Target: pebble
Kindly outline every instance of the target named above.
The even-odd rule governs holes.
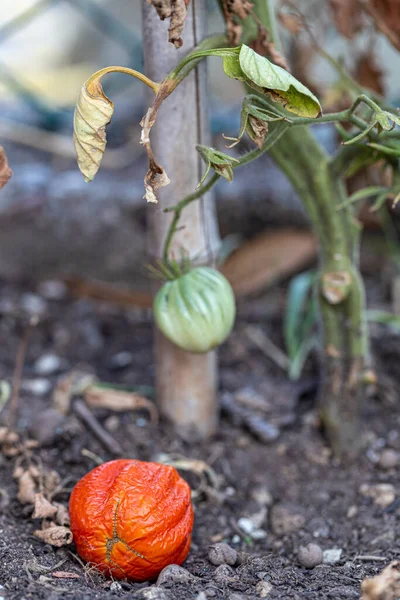
[[[343,550],[341,549],[328,549],[324,551],[323,552],[323,561],[321,561],[325,564],[331,565],[335,564],[339,562],[341,558]]]
[[[175,564],[171,564],[164,568],[160,573],[158,577],[156,585],[158,586],[175,584],[176,583],[189,583],[195,581],[197,578],[184,568]]]
[[[264,581],[261,581],[256,585],[255,590],[256,594],[261,598],[266,598],[272,590],[273,588],[272,584],[268,582]]]
[[[207,596],[205,592],[202,591],[196,596],[196,600],[207,600]]]
[[[247,600],[248,597],[245,596],[241,594],[237,593],[232,593],[234,594],[229,595],[228,600]]]
[[[110,591],[121,591],[122,589],[122,587],[120,583],[116,581],[113,581],[110,585]]]
[[[56,280],[48,280],[41,283],[38,288],[40,295],[49,300],[60,300],[64,299],[67,293],[67,287],[62,281]]]
[[[133,360],[133,353],[126,351],[122,351],[111,357],[110,364],[110,368],[114,370],[124,369],[132,364]]]
[[[314,543],[310,543],[304,546],[300,546],[298,552],[298,559],[301,565],[306,568],[311,569],[318,565],[322,563],[323,559],[323,552],[320,546]]]
[[[21,303],[21,308],[25,311],[30,315],[40,317],[44,316],[47,310],[47,304],[45,300],[39,296],[35,294],[30,293],[22,294]]]
[[[46,376],[51,375],[57,372],[61,369],[62,365],[61,359],[57,355],[48,353],[43,355],[36,360],[34,367],[35,372],[39,375]]]
[[[231,548],[228,544],[224,543],[217,543],[209,547],[208,558],[211,563],[216,566],[220,565],[225,564],[232,566],[236,565],[237,559],[237,553],[235,549]]]
[[[386,449],[382,451],[382,452],[379,458],[379,465],[381,469],[388,470],[397,467],[399,464],[399,454],[395,450],[391,449]]]
[[[253,489],[251,493],[252,498],[259,504],[262,506],[272,506],[273,503],[273,499],[271,494],[268,489],[264,486],[260,486]]]
[[[360,493],[365,496],[372,498],[375,504],[381,507],[386,507],[390,505],[394,502],[396,495],[394,486],[391,484],[387,484],[383,483],[381,484],[362,484],[359,489]]]
[[[302,528],[305,523],[305,519],[303,515],[297,513],[295,509],[288,505],[276,504],[271,508],[271,527],[274,534],[279,535],[286,535],[294,532]]]
[[[169,591],[163,588],[155,586],[148,586],[150,587],[143,588],[139,590],[135,593],[135,597],[138,600],[172,600],[173,597]]]
[[[30,429],[32,436],[38,441],[40,445],[44,446],[53,444],[62,431],[64,425],[66,421],[66,416],[56,409],[49,408],[36,415],[33,419]]]
[[[237,523],[239,527],[245,534],[249,535],[252,539],[257,540],[265,539],[268,536],[265,530],[259,528],[250,518],[246,517],[241,517]]]
[[[217,584],[223,585],[226,584],[234,579],[234,570],[229,565],[225,564],[221,564],[214,570],[213,578]]]
[[[37,379],[25,380],[23,381],[21,386],[24,391],[29,393],[35,396],[44,396],[50,392],[52,385],[48,379],[44,378],[35,378]]]
[[[231,542],[234,544],[239,544],[241,540],[241,538],[238,534],[234,534],[236,535],[233,535]]]
[[[350,506],[347,512],[347,518],[351,519],[355,517],[358,513],[358,507],[354,505],[353,505],[351,506]]]

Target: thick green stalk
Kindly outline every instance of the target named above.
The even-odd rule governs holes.
[[[355,456],[360,447],[360,416],[364,390],[364,370],[367,358],[368,346],[365,318],[365,304],[363,284],[358,269],[359,228],[355,222],[351,209],[337,211],[337,206],[343,199],[345,192],[344,184],[338,171],[338,164],[330,161],[307,127],[290,127],[284,135],[269,151],[272,158],[289,179],[301,198],[320,243],[320,272],[318,294],[324,341],[320,403],[321,418],[331,444],[336,454],[340,456]],[[269,0],[254,0],[254,12],[269,30],[272,39],[276,44],[274,17]]]

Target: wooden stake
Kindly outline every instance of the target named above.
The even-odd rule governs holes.
[[[210,145],[210,139],[206,107],[207,101],[205,64],[201,64],[185,79],[177,89],[163,104],[157,116],[157,122],[152,131],[152,146],[157,162],[163,166],[171,180],[171,185],[158,190],[159,204],[148,206],[148,226],[149,254],[153,257],[162,257],[163,247],[171,217],[163,212],[164,208],[175,203],[194,190],[201,177],[203,166],[195,148],[197,144]],[[162,414],[175,424],[178,432],[194,431],[199,438],[206,438],[215,432],[217,421],[216,388],[216,356],[214,352],[204,355],[189,354],[176,348],[157,331],[155,338],[156,384],[158,405]],[[194,0],[190,3],[183,35],[184,46],[178,50],[168,41],[168,21],[160,21],[155,9],[143,0],[143,26],[145,75],[159,82],[174,68],[181,58],[205,36],[206,0]],[[178,259],[182,247],[195,262],[212,263],[219,244],[219,240],[212,196],[208,195],[184,209],[180,223],[180,228],[174,237],[171,249]]]

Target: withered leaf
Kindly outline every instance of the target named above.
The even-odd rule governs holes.
[[[67,527],[55,525],[51,525],[51,526],[43,530],[37,530],[33,532],[33,535],[45,543],[49,544],[56,547],[62,547],[71,544],[73,540],[73,536],[71,531]]]
[[[0,189],[5,186],[7,182],[8,182],[12,175],[12,171],[9,166],[8,164],[7,157],[5,153],[4,149],[1,145],[0,148]]]
[[[170,19],[169,32],[169,42],[173,43],[177,49],[184,45],[181,36],[187,14],[187,10],[190,0],[147,0],[148,4],[154,6],[161,20]]]
[[[55,518],[56,522],[60,525],[67,527],[69,527],[70,523],[70,517],[68,509],[63,504],[57,503],[55,501],[54,505],[57,509],[57,512]]]
[[[400,561],[394,561],[383,569],[381,573],[374,577],[365,579],[361,585],[361,591],[362,593],[361,600],[397,600],[400,596]]]
[[[94,408],[103,408],[110,409],[114,411],[126,411],[144,409],[148,411],[154,424],[158,421],[158,412],[154,403],[150,400],[136,393],[122,390],[114,389],[110,387],[103,387],[100,385],[94,385],[87,388],[84,394],[85,399],[88,405]]]
[[[239,45],[242,32],[242,26],[239,20],[244,20],[249,15],[253,8],[253,3],[248,0],[222,0],[222,7],[226,25],[227,35],[230,45],[234,46]]]
[[[375,59],[371,52],[367,52],[366,54],[362,54],[359,58],[356,65],[354,76],[357,82],[364,88],[374,91],[383,96],[385,91],[384,86],[384,73],[376,63]]]
[[[52,504],[42,493],[37,493],[35,496],[34,511],[32,515],[32,519],[41,518],[50,518],[54,516],[57,512],[57,507]]]
[[[268,122],[257,118],[249,114],[246,131],[249,136],[256,144],[260,150],[264,142],[266,136],[268,132]]]
[[[92,76],[89,80],[85,82],[81,89],[74,115],[74,133],[73,137],[77,158],[79,168],[83,175],[86,182],[92,181],[98,171],[106,146],[106,126],[110,121],[114,111],[114,105],[110,99],[104,94],[100,79]]]
[[[280,12],[278,16],[281,23],[290,33],[294,34],[298,34],[302,30],[303,26],[301,21],[299,17],[294,14],[288,13],[284,13]]]
[[[363,25],[362,12],[360,8],[359,0],[329,0],[333,14],[336,27],[341,34],[346,38],[351,39],[361,30]]]
[[[170,180],[162,166],[155,161],[150,142],[150,131],[155,122],[159,104],[155,102],[148,110],[140,123],[142,127],[141,138],[141,142],[145,147],[149,160],[149,168],[144,178],[145,196],[144,196],[149,203],[159,203],[155,193],[160,187],[167,186],[170,182]],[[158,97],[162,103],[162,93],[157,96]]]
[[[36,487],[34,479],[29,471],[24,471],[19,478],[18,483],[18,489],[17,498],[21,504],[34,504],[36,496]]]

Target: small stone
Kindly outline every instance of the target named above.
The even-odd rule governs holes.
[[[37,379],[25,380],[23,381],[21,386],[24,391],[31,394],[35,396],[44,396],[50,392],[52,386],[50,381],[45,378],[35,378]]]
[[[255,524],[251,518],[243,517],[238,520],[238,526],[245,534],[249,535],[252,539],[257,540],[265,539],[267,535],[265,531],[261,529]]]
[[[161,586],[165,585],[168,586],[178,583],[187,583],[194,582],[197,578],[184,568],[175,564],[171,564],[164,568],[160,573],[158,577],[156,585]]]
[[[47,310],[47,304],[45,300],[39,296],[31,293],[27,293],[22,295],[21,302],[21,308],[29,314],[29,315],[39,317],[43,316]]]
[[[139,590],[134,595],[135,599],[140,600],[173,600],[173,597],[169,591],[161,587],[157,587],[157,585],[153,585]]]
[[[38,441],[41,446],[45,446],[53,444],[57,438],[63,431],[63,427],[66,422],[66,416],[56,409],[52,408],[49,408],[38,414],[33,419],[33,421],[30,427],[30,431],[33,437]]]
[[[236,535],[233,535],[231,542],[234,544],[239,544],[241,540],[241,538],[238,534],[234,534]]]
[[[294,532],[302,528],[305,524],[305,520],[303,515],[296,513],[296,509],[288,505],[276,504],[271,508],[271,526],[272,530],[275,535],[286,535]]]
[[[67,292],[67,288],[65,284],[61,281],[55,280],[49,280],[41,282],[38,288],[40,295],[49,300],[61,300],[66,297]]]
[[[362,484],[359,490],[362,495],[372,498],[375,504],[381,507],[386,507],[390,505],[394,502],[396,495],[394,486],[391,484]]]
[[[379,458],[379,466],[383,469],[388,470],[397,467],[399,463],[399,454],[395,450],[391,449],[386,449],[382,451],[382,452]]]
[[[196,600],[207,600],[207,596],[205,592],[202,591],[196,596]]]
[[[117,431],[119,429],[120,425],[120,421],[119,417],[115,415],[112,415],[106,419],[104,423],[104,428],[113,433]]]
[[[122,589],[122,587],[120,583],[116,581],[113,581],[110,585],[110,591],[121,591]]]
[[[247,600],[248,596],[245,596],[241,594],[237,593],[232,593],[234,594],[229,595],[228,600]]]
[[[347,512],[347,518],[351,519],[355,517],[358,513],[358,507],[354,505],[353,505],[351,506],[350,506]]]
[[[229,565],[225,564],[220,564],[215,570],[213,576],[214,580],[219,584],[226,584],[234,579],[234,570]]]
[[[272,584],[268,582],[264,581],[261,581],[256,585],[255,590],[256,594],[261,598],[266,598],[272,590],[273,588]]]
[[[256,577],[260,580],[266,579],[264,578],[266,577],[268,573],[265,571],[258,571],[260,572],[256,572]]]
[[[262,506],[271,506],[273,503],[273,499],[271,494],[268,489],[264,486],[260,486],[253,489],[251,493],[252,498],[259,504]]]
[[[341,549],[328,549],[324,551],[323,552],[323,561],[321,561],[325,564],[331,565],[335,564],[339,562],[341,558],[343,550]]]
[[[34,367],[35,372],[39,375],[47,376],[53,374],[57,372],[61,369],[62,365],[62,361],[57,355],[53,354],[44,354],[35,362]]]
[[[133,361],[133,353],[126,351],[122,351],[111,357],[110,363],[110,368],[116,370],[123,369],[131,365]]]
[[[237,553],[235,549],[231,548],[228,544],[224,543],[217,543],[209,547],[208,558],[212,565],[218,566],[224,564],[234,566],[237,561]]]
[[[306,568],[311,569],[318,565],[322,563],[323,559],[323,554],[322,550],[318,544],[310,543],[305,546],[300,546],[298,553],[298,559],[301,565]]]

